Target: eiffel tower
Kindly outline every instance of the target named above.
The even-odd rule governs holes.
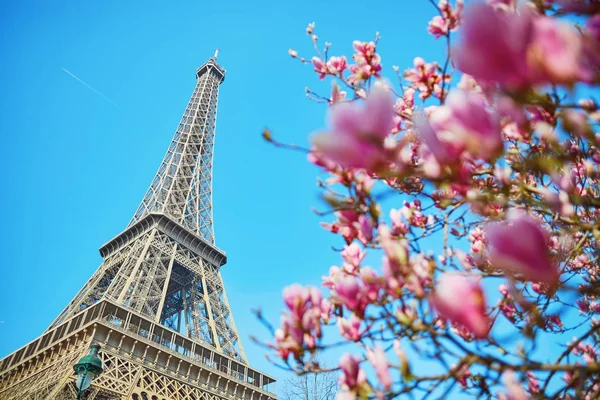
[[[126,229],[99,249],[104,262],[51,325],[41,336],[0,361],[0,400],[25,399],[75,399],[77,394],[73,366],[92,344],[100,344],[104,372],[95,379],[82,398],[89,400],[122,399],[145,400],[276,400],[275,379],[249,367],[229,306],[220,271],[226,260],[226,254],[214,245],[212,205],[212,164],[219,87],[225,76],[225,71],[217,62],[218,51],[196,71],[197,83],[165,156],[145,196]]]

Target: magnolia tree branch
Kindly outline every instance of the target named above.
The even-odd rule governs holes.
[[[312,67],[320,80],[332,80],[330,94],[306,88],[308,98],[330,108],[331,126],[310,138],[308,146],[287,145],[265,130],[262,136],[276,147],[307,152],[309,161],[319,169],[318,187],[326,208],[315,212],[323,219],[320,227],[339,237],[340,264],[322,271],[322,288],[291,285],[283,291],[285,306],[279,327],[273,327],[258,313],[273,338],[256,340],[272,352],[269,357],[278,367],[296,373],[307,389],[307,374],[339,374],[339,398],[445,398],[459,392],[477,398],[523,399],[530,398],[594,399],[600,397],[600,320],[600,273],[599,260],[600,217],[600,112],[595,99],[581,96],[600,85],[600,10],[595,0],[530,1],[490,0],[465,7],[462,1],[428,0],[436,9],[426,29],[433,39],[445,41],[441,64],[415,56],[412,66],[392,67],[398,86],[389,83],[378,49],[379,35],[371,42],[353,41],[351,57],[334,55],[331,43],[321,47],[313,22],[306,30],[316,54],[306,59],[291,49],[289,55]],[[337,367],[316,368],[311,359],[338,347],[346,350]],[[380,264],[366,265],[366,253],[374,254]],[[572,26],[576,14],[580,25]]]

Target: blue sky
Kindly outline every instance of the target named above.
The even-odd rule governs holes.
[[[192,1],[165,2],[153,1],[56,1],[6,2],[0,16],[2,99],[0,124],[3,192],[0,202],[4,214],[0,253],[4,254],[0,284],[0,358],[39,336],[60,312],[102,262],[97,249],[126,226],[152,180],[195,85],[195,70],[220,47],[219,63],[228,71],[220,93],[214,168],[214,214],[217,245],[227,252],[229,261],[222,271],[235,320],[251,365],[277,377],[282,375],[263,358],[264,350],[254,345],[248,337],[265,333],[249,310],[260,305],[271,320],[277,323],[283,286],[294,282],[318,284],[331,265],[339,263],[339,256],[330,249],[341,241],[321,229],[311,207],[318,203],[317,172],[301,154],[272,148],[261,139],[261,130],[268,126],[279,140],[306,145],[311,132],[325,126],[325,108],[305,99],[304,87],[329,89],[329,81],[319,82],[314,72],[287,56],[287,48],[294,47],[301,55],[312,56],[312,46],[304,31],[306,24],[315,20],[319,37],[334,44],[330,53],[351,55],[351,40],[371,40],[379,30],[382,38],[379,48],[389,75],[392,65],[408,68],[417,54],[430,61],[443,46],[425,32],[434,10],[427,0],[412,1],[410,7],[400,8],[397,1],[381,1],[369,6],[363,1]],[[93,88],[87,87],[64,70],[71,73]]]

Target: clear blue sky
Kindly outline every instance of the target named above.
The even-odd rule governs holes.
[[[261,130],[268,125],[280,140],[306,145],[310,132],[325,126],[324,107],[305,99],[304,87],[329,89],[329,81],[319,82],[309,68],[288,57],[287,51],[291,46],[303,55],[312,56],[311,44],[304,32],[307,23],[315,20],[319,37],[333,43],[331,54],[350,54],[353,39],[370,40],[380,31],[384,67],[390,74],[393,63],[406,69],[417,54],[430,61],[443,45],[427,34],[426,26],[434,11],[427,0],[416,0],[402,10],[398,1],[369,2],[348,0],[256,1],[53,1],[6,1],[0,16],[2,98],[0,122],[3,189],[0,204],[4,213],[0,250],[3,255],[0,283],[0,358],[40,336],[102,262],[97,249],[127,225],[158,167],[195,84],[195,70],[220,46],[219,62],[228,72],[220,93],[214,168],[214,214],[217,245],[227,252],[229,262],[222,270],[228,297],[251,365],[275,376],[282,375],[263,358],[264,351],[249,341],[249,336],[265,332],[250,313],[250,307],[261,305],[272,322],[278,322],[282,287],[293,282],[318,284],[331,265],[339,263],[339,256],[329,246],[341,244],[338,238],[322,230],[310,208],[317,203],[316,169],[306,162],[304,154],[275,149],[261,140]],[[95,89],[101,96],[65,72],[64,68]]]

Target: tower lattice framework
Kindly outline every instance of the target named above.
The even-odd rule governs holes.
[[[212,210],[212,166],[219,86],[224,81],[225,71],[217,62],[218,51],[196,71],[197,83],[165,156],[146,194],[126,229],[99,249],[104,262],[42,336],[0,361],[0,399],[73,399],[74,388],[72,366],[94,341],[101,344],[105,372],[94,381],[85,399],[131,399],[140,400],[218,399],[275,400],[274,379],[249,367],[230,309],[220,271],[226,260],[226,254],[215,246]]]

